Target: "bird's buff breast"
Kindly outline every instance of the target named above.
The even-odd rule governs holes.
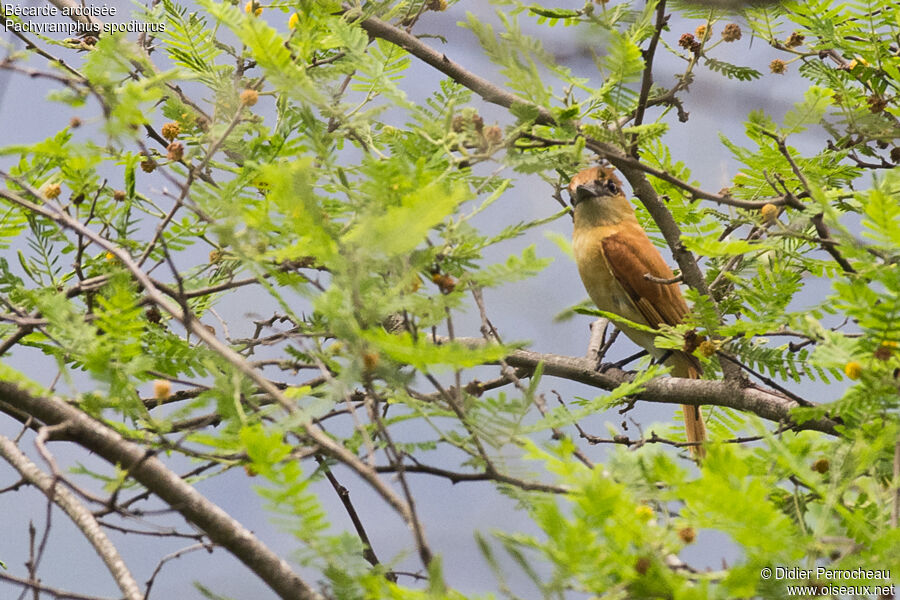
[[[602,251],[602,241],[608,232],[604,231],[606,227],[600,226],[587,228],[581,227],[577,228],[573,234],[573,251],[580,276],[585,287],[592,300],[600,310],[622,314],[624,309],[631,313],[631,307],[624,291],[614,277],[608,267]]]
[[[616,314],[636,323],[647,324],[643,316],[634,305],[623,288],[615,278],[609,268],[602,250],[602,241],[608,235],[613,233],[608,226],[597,226],[593,227],[579,227],[574,231],[572,248],[581,279],[591,299],[599,310]],[[624,326],[620,326],[624,333],[640,346],[654,350],[653,335]]]

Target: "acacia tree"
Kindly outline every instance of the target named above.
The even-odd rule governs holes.
[[[106,33],[62,42],[23,29],[28,17],[5,14],[25,49],[10,49],[1,66],[17,76],[52,80],[73,121],[55,136],[2,150],[2,356],[37,356],[33,373],[3,367],[0,410],[21,433],[0,438],[5,494],[32,485],[66,513],[101,557],[126,599],[144,598],[163,564],[182,553],[126,564],[111,532],[127,520],[195,529],[192,543],[232,554],[281,598],[457,598],[417,508],[412,477],[487,484],[514,498],[535,533],[480,532],[477,539],[502,596],[515,597],[508,581],[526,575],[544,597],[698,598],[784,597],[787,583],[835,584],[816,574],[765,578],[766,567],[900,569],[900,429],[897,417],[900,364],[900,203],[898,199],[898,6],[891,2],[812,2],[744,8],[740,13],[657,1],[594,3],[571,9],[496,0],[502,31],[472,17],[463,23],[503,75],[498,83],[445,55],[427,24],[443,20],[446,0],[251,2],[244,6],[200,0],[198,8],[161,0],[138,16],[158,32],[136,36]],[[703,363],[703,380],[674,379],[646,359],[599,368],[616,339],[612,315],[596,315],[588,357],[561,356],[499,336],[490,316],[516,307],[490,305],[482,291],[534,276],[549,263],[532,248],[492,263],[508,239],[540,231],[569,212],[563,190],[573,172],[600,159],[613,164],[630,184],[641,223],[670,252],[692,309],[686,323],[661,331],[657,346],[692,351]],[[791,69],[807,86],[803,99],[781,120],[758,111],[746,117],[747,148],[723,137],[722,145],[741,165],[730,187],[714,192],[690,176],[690,158],[672,155],[666,140],[690,134],[689,86],[700,69],[756,85]],[[299,570],[192,485],[243,467],[301,548]],[[703,464],[694,469],[677,424],[599,433],[591,415],[646,403],[706,405],[711,442]],[[482,233],[478,216],[492,203],[510,204],[518,178],[501,174],[537,174],[549,183],[544,218]],[[408,556],[383,556],[335,472],[372,492],[408,539]],[[572,72],[520,28],[525,24],[566,27],[596,47],[595,73]],[[740,559],[709,572],[678,556],[707,529],[728,534]],[[721,59],[720,51],[752,36],[783,53],[765,73]],[[242,297],[273,309],[242,339],[214,311]],[[447,76],[422,104],[408,100],[412,62]],[[330,525],[318,481],[330,481],[354,525],[346,532]],[[54,457],[77,446],[106,461],[107,469],[60,469]],[[26,573],[0,570],[1,585],[43,592],[37,554]],[[654,61],[667,53],[685,66],[672,85],[654,76]],[[837,583],[890,585],[889,574],[853,570]],[[589,398],[552,396],[550,378],[571,379]],[[489,103],[509,110],[501,123],[487,126],[480,114]],[[803,392],[812,381],[833,384],[847,377],[850,385],[832,385],[814,402]],[[817,141],[816,154],[805,155],[791,145],[800,133]],[[803,289],[825,279],[828,296],[810,300]],[[463,311],[479,316],[470,331],[453,323]],[[668,27],[671,15],[694,28],[691,34]],[[145,513],[151,500],[171,509],[157,517]],[[131,573],[158,565],[145,584]],[[587,303],[565,312],[592,314]]]

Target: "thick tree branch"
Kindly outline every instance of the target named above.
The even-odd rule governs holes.
[[[8,382],[0,382],[0,401],[29,414],[49,425],[64,425],[67,436],[86,449],[97,454],[109,462],[129,470],[130,475],[207,534],[213,542],[227,549],[256,574],[284,600],[322,600],[321,596],[292,570],[288,563],[273,552],[241,524],[186,483],[147,450],[125,439],[113,430],[59,399],[33,395]]]
[[[706,405],[720,406],[753,413],[770,421],[787,424],[793,422],[789,413],[800,404],[779,394],[750,385],[740,385],[736,382],[728,381],[687,379],[671,377],[660,377],[647,382],[638,397],[644,401],[669,404]],[[542,363],[544,375],[564,378],[607,390],[612,390],[622,384],[632,380],[633,376],[614,367],[601,372],[596,370],[596,365],[588,359],[540,353],[518,349],[504,359],[508,364],[517,368],[532,370]],[[837,423],[829,419],[819,419],[805,422],[795,427],[800,430],[812,430],[838,436]]]
[[[672,377],[658,377],[644,384],[643,391],[636,395],[642,400],[654,403],[721,406],[752,413],[765,419],[782,424],[794,424],[789,411],[802,405],[779,393],[741,381],[688,379]],[[515,350],[503,359],[504,363],[528,373],[533,372],[539,364],[543,366],[543,374],[566,379],[610,391],[625,383],[633,381],[633,375],[613,366],[598,372],[596,362],[590,358],[546,354],[525,350]],[[825,418],[794,425],[795,429],[817,431],[836,436],[840,435],[836,429],[838,423],[830,419]],[[478,338],[456,338],[456,342],[476,347],[485,345],[485,340]],[[440,336],[431,336],[431,340],[439,344],[450,340]]]
[[[619,169],[631,185],[635,195],[639,198],[657,225],[670,248],[679,267],[684,282],[702,295],[711,296],[707,283],[694,255],[681,242],[682,231],[672,215],[648,180],[643,167],[639,162],[623,155],[619,151],[611,152],[607,148],[605,153],[608,160]]]
[[[27,457],[12,440],[0,435],[0,455],[26,480],[34,485],[67,514],[89,542],[106,565],[126,600],[143,600],[143,594],[117,549],[107,536],[89,510],[66,488],[52,476],[44,472]]]

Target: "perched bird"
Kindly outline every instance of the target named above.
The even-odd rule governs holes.
[[[610,167],[598,166],[583,170],[574,176],[568,187],[574,211],[573,252],[582,281],[590,297],[599,309],[652,328],[680,323],[688,310],[677,283],[664,284],[644,278],[646,274],[661,281],[673,279],[674,275],[639,223],[618,179]],[[699,361],[688,353],[655,348],[653,334],[619,324],[620,329],[633,341],[657,359],[664,359],[675,377],[699,378],[701,371]],[[688,442],[703,442],[707,437],[700,407],[682,405]],[[692,456],[702,458],[704,454],[702,446],[691,446]]]

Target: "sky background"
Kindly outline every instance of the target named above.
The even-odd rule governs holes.
[[[751,110],[762,109],[778,120],[803,93],[795,68],[785,76],[768,75],[768,62],[778,55],[746,30],[742,40],[718,47],[716,57],[763,71],[763,79],[751,82],[730,81],[699,66],[689,93],[681,94],[690,117],[688,124],[673,123],[666,140],[676,158],[685,162],[704,189],[716,191],[728,184],[738,168],[719,140],[719,133],[744,144],[743,120]],[[506,340],[529,340],[534,351],[583,356],[588,342],[590,317],[583,316],[561,323],[553,320],[560,311],[587,298],[574,265],[545,235],[549,232],[570,236],[571,220],[566,216],[524,237],[496,247],[487,262],[498,261],[535,243],[539,255],[552,257],[555,262],[538,277],[485,293],[490,316]],[[449,584],[466,593],[496,590],[496,581],[477,550],[472,531],[495,529],[535,533],[526,516],[517,511],[514,503],[486,484],[450,484],[442,479],[412,476],[413,491],[433,549],[442,555]],[[0,146],[29,143],[54,135],[76,114],[86,122],[77,135],[92,136],[98,124],[96,105],[76,110],[45,100],[55,84],[0,70]],[[156,582],[151,598],[202,599],[190,582],[199,581],[214,591],[235,598],[275,598],[254,576],[223,551],[201,551],[168,563]],[[53,511],[51,540],[40,572],[45,583],[85,593],[117,597],[117,589],[95,554],[61,512]],[[493,8],[478,0],[464,0],[444,13],[427,13],[415,31],[443,36],[446,44],[433,37],[426,40],[457,62],[494,82],[503,82],[498,69],[486,60],[474,36],[456,24],[470,11],[481,20],[498,24]],[[258,483],[237,470],[198,484],[197,488],[250,528],[279,553],[288,557],[297,547],[293,539],[273,524],[253,486]],[[29,520],[41,533],[46,521],[46,502],[41,494],[27,488],[0,496],[0,558],[14,575],[25,576]],[[481,217],[480,226],[496,231],[513,222],[545,217],[558,211],[549,186],[537,177],[524,177],[507,170],[515,185]],[[388,559],[411,545],[405,526],[348,473],[339,468],[334,473],[348,487],[381,559]],[[590,52],[601,52],[591,39],[578,38],[573,29],[536,27],[532,19],[522,17],[524,31],[539,35],[547,49],[576,74],[597,80]],[[273,308],[268,299],[249,289],[224,297],[215,308],[229,324],[234,338],[252,333],[252,319],[269,315]],[[112,534],[140,583],[146,580],[158,557],[191,544],[172,540]],[[722,535],[702,531],[699,540],[682,555],[692,564],[717,568],[738,558],[735,550]],[[432,94],[443,76],[415,59],[401,84],[411,99],[421,101]],[[56,375],[34,366],[48,363],[17,349],[2,360],[44,383]],[[628,415],[644,425],[671,421],[680,411],[677,407],[641,404]],[[108,473],[106,465],[72,446],[54,444],[51,448],[64,465],[80,463]],[[657,83],[668,87],[684,64],[664,52],[658,52],[655,73]],[[565,381],[544,380],[543,391],[556,390],[566,398],[595,396],[599,391]],[[335,529],[353,529],[328,485],[316,484],[330,510]],[[513,120],[503,108],[487,105],[475,97],[472,102],[488,124],[510,125]],[[479,336],[476,311],[454,316],[458,335]],[[673,46],[682,32],[692,32],[701,21],[673,19],[665,39]],[[623,419],[614,411],[590,420],[594,433],[605,434],[605,423],[617,424]],[[0,414],[0,434],[13,437],[20,431],[15,422]],[[0,465],[0,489],[17,481],[14,472],[4,463]],[[623,337],[613,350],[612,359],[630,354],[636,349]],[[19,597],[20,588],[0,582],[0,600]],[[272,24],[285,29],[286,16],[276,10],[265,14]],[[808,141],[792,141],[800,151],[814,151],[816,142],[812,135]],[[583,1],[555,0],[554,7],[581,8]],[[80,56],[70,50],[52,49],[77,65]],[[590,457],[601,462],[608,448],[588,448]],[[130,4],[121,1],[117,21],[126,21]],[[818,298],[827,287],[808,289],[806,299]],[[9,168],[15,157],[0,156],[0,168]],[[16,246],[0,253],[14,264]],[[523,582],[513,586],[525,595],[530,588]],[[0,30],[0,39],[12,44],[12,36]],[[408,556],[402,564],[417,565],[415,556]],[[263,100],[258,113],[272,112]],[[157,128],[165,119],[159,114],[153,121]],[[32,60],[30,66],[43,67],[41,60]],[[668,251],[663,252],[668,263],[674,264]],[[182,460],[180,471],[191,467]],[[820,390],[831,397],[836,390]],[[30,444],[23,445],[34,457]]]

